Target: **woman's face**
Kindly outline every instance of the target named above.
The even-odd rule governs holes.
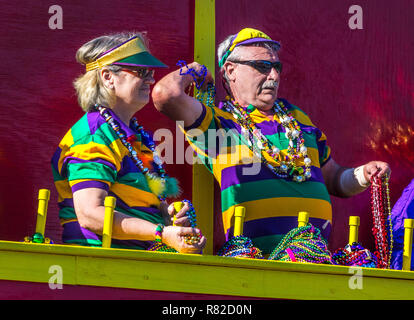
[[[112,73],[110,87],[113,91],[116,97],[116,104],[129,107],[130,108],[136,108],[137,111],[146,105],[149,101],[150,87],[155,81],[153,77],[154,71],[147,68],[137,67],[129,67],[123,67],[118,73]]]

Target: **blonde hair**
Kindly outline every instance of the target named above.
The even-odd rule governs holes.
[[[78,102],[82,109],[86,112],[90,111],[95,104],[100,104],[110,108],[114,105],[116,99],[112,91],[106,88],[103,84],[100,74],[101,69],[96,69],[87,72],[74,80],[73,84],[78,98]],[[94,39],[84,44],[77,50],[76,59],[80,64],[85,65],[96,60],[99,55],[122,43],[135,36],[138,36],[148,48],[148,42],[146,36],[146,32],[123,32],[115,34],[102,36]],[[105,67],[115,74],[120,71],[121,67],[114,65],[110,65]]]

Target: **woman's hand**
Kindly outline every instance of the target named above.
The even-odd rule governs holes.
[[[168,210],[168,214],[170,218],[171,224],[174,223],[174,225],[179,226],[189,227],[191,226],[190,221],[187,215],[186,214],[190,209],[189,205],[186,201],[182,209],[178,212],[177,213],[175,209],[173,203],[169,205]],[[174,218],[175,215],[175,220]]]
[[[206,238],[202,235],[200,230],[196,228],[187,227],[171,226],[166,226],[163,230],[161,238],[163,243],[175,249],[181,253],[185,253],[196,254],[201,252],[204,247],[206,243]],[[185,243],[185,236],[198,236],[200,240],[196,243],[190,244]]]

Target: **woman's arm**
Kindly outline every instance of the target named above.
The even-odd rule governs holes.
[[[97,188],[86,188],[74,192],[73,197],[75,210],[80,226],[98,234],[102,234],[105,214],[104,199],[108,195],[105,190]],[[155,233],[157,225],[145,220],[129,216],[115,210],[114,215],[112,237],[116,239],[125,240],[132,239],[146,241],[151,241],[155,240]],[[162,241],[166,244],[174,248],[180,252],[193,253],[199,253],[204,246],[206,241],[205,237],[201,237],[199,242],[193,245],[189,245],[184,242],[184,235],[195,235],[200,234],[200,230],[187,227],[170,226],[166,226],[162,234]]]

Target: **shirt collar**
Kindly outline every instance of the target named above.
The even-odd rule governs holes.
[[[108,108],[107,109],[107,110],[113,118],[115,120],[119,123],[121,129],[125,132],[127,140],[131,142],[137,140],[137,132],[136,132],[130,127],[131,125],[131,121],[128,127],[115,113],[112,109]]]

